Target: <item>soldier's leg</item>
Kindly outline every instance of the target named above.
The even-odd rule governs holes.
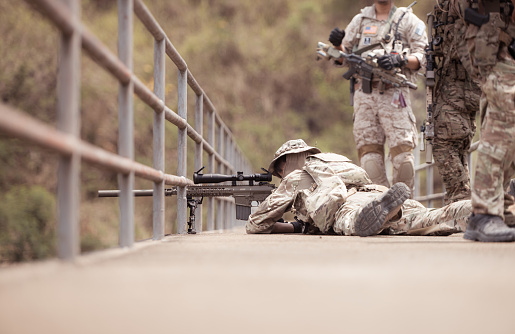
[[[378,113],[382,128],[383,128],[390,151],[390,158],[392,159],[393,171],[393,183],[404,182],[410,189],[412,195],[414,192],[414,157],[412,152],[416,145],[417,139],[416,119],[412,112],[408,89],[402,89],[398,90],[392,89],[385,91],[383,100],[380,105]],[[397,94],[402,93],[407,103],[404,107],[400,106],[392,105],[392,100],[397,92]]]
[[[397,146],[390,149],[390,155],[392,160],[393,168],[393,183],[402,182],[406,184],[409,188],[411,193],[410,198],[412,198],[414,193],[414,156],[412,152],[412,148],[407,145],[400,145],[402,146]],[[403,149],[407,151],[403,152],[397,152]]]
[[[385,166],[384,161],[384,146],[374,145],[364,145],[358,149],[358,154],[360,158],[360,162],[361,166],[367,173],[374,184],[382,185],[388,187],[390,186],[387,178]]]
[[[458,201],[437,209],[427,209],[419,202],[412,200],[407,200],[402,207],[402,216],[399,220],[391,222],[387,225],[389,234],[427,235],[445,235],[465,231],[472,211],[471,200]]]
[[[478,153],[475,178],[472,196],[473,215],[470,220],[468,229],[464,237],[468,239],[488,242],[495,241],[515,241],[515,229],[508,228],[503,221],[504,206],[505,176],[506,172],[513,172],[513,164],[515,156],[515,72],[509,69],[515,69],[515,62],[511,61],[498,63],[492,72],[486,79],[483,89],[488,102],[486,113],[481,129],[481,135]]]
[[[397,215],[403,203],[409,196],[409,189],[404,183],[398,183],[390,188],[379,186],[367,186],[368,191],[362,191],[350,193],[346,201],[337,212],[335,216],[335,224],[332,229],[338,234],[368,236],[377,234],[381,232],[385,224]]]
[[[374,184],[384,185],[388,187],[389,183],[386,176],[386,172],[384,162],[384,149],[385,135],[377,116],[378,109],[377,102],[378,94],[365,94],[360,90],[355,93],[354,110],[354,117],[353,132],[361,167],[365,170]]]
[[[449,141],[440,141],[435,138],[433,145],[433,155],[435,163],[441,176],[446,189],[445,199],[445,204],[447,204],[461,200],[470,199],[471,194],[469,173],[467,164],[463,142]]]
[[[445,203],[448,204],[455,201],[466,199],[470,199],[471,194],[469,177],[466,156],[475,131],[475,115],[479,107],[479,88],[470,78],[461,64],[456,62],[451,62],[447,70],[447,74],[441,78],[441,86],[437,93],[436,103],[434,115],[434,121],[435,137],[433,141],[433,156],[446,188]]]

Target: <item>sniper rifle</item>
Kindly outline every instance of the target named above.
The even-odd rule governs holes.
[[[213,174],[203,174],[199,173],[205,168],[203,167],[193,174],[193,180],[196,185],[186,186],[187,205],[190,210],[190,214],[188,222],[188,234],[195,234],[195,211],[199,204],[201,205],[204,197],[226,197],[230,196],[234,197],[236,206],[236,219],[247,220],[251,212],[252,202],[260,202],[266,199],[272,192],[275,188],[274,184],[269,183],[272,179],[272,174],[266,170],[262,168],[266,173],[244,175],[243,172],[239,172],[235,175]],[[120,191],[118,190],[98,190],[98,197],[119,197]],[[153,196],[153,189],[148,190],[133,190],[134,196]],[[170,196],[177,195],[177,187],[173,187],[165,189],[165,196]],[[231,181],[231,185],[204,185],[207,183],[222,183]],[[237,182],[248,181],[247,185],[238,185]]]

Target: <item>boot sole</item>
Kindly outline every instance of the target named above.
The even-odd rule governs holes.
[[[475,241],[484,242],[511,242],[515,241],[515,237],[512,235],[500,235],[492,236],[486,235],[477,231],[466,231],[464,235],[464,239]]]
[[[364,206],[355,223],[355,228],[356,234],[362,237],[376,235],[382,228],[383,224],[397,214],[402,205],[410,196],[410,191],[407,185],[403,183],[395,183],[388,191],[365,206]]]

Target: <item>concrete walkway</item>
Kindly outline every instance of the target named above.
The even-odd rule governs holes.
[[[82,256],[74,265],[56,261],[0,268],[0,333],[239,333],[515,333],[515,244],[483,244],[464,241],[461,235],[446,237],[356,237],[289,235],[246,235],[242,229],[223,234],[210,233],[167,237],[164,241],[139,243],[134,250],[117,250]]]

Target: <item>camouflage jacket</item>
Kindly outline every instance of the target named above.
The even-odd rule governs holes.
[[[403,51],[410,55],[414,56],[419,60],[421,68],[425,68],[425,48],[428,42],[425,24],[409,9],[402,7],[397,9],[390,21],[380,21],[376,19],[375,4],[362,9],[361,13],[356,15],[351,21],[345,29],[346,34],[342,42],[342,45],[347,53],[353,52],[364,47],[370,46],[382,42],[382,46],[377,46],[373,50],[382,48],[388,53],[392,51],[394,38],[392,37],[388,43],[383,42],[386,34],[393,36],[398,22],[398,28],[403,46]],[[416,72],[408,69],[404,67],[403,72],[412,82]],[[406,13],[403,18],[403,13]]]
[[[340,155],[329,153],[321,153],[308,157],[303,169],[294,171],[284,177],[276,190],[260,204],[255,212],[249,216],[246,226],[247,233],[270,233],[274,225],[286,211],[293,211],[301,220],[311,223],[324,233],[329,232],[334,224],[334,217],[337,210],[346,200],[348,188],[354,187],[359,188],[372,184],[366,172],[360,167],[350,162],[348,158]]]

